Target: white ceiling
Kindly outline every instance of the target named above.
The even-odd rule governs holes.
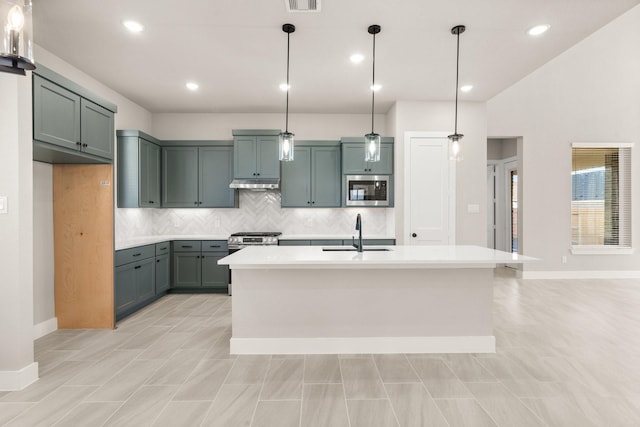
[[[455,93],[455,37],[450,32],[451,27],[461,23],[468,28],[460,37],[460,84],[473,84],[473,91],[460,95],[460,100],[486,101],[640,2],[633,0],[324,0],[318,13],[288,13],[282,0],[33,0],[34,36],[36,43],[152,112],[284,112],[285,94],[277,88],[286,78],[286,35],[281,28],[284,23],[293,23],[297,29],[291,36],[290,113],[371,113],[371,58],[372,36],[366,31],[370,24],[381,24],[382,32],[376,36],[376,81],[384,86],[376,95],[376,112],[386,112],[395,101],[453,100]],[[121,25],[122,19],[136,19],[145,26],[145,31],[134,36]],[[548,23],[552,27],[545,35],[533,39],[525,30],[538,23]],[[366,54],[365,62],[357,66],[350,63],[349,56],[355,52]],[[200,83],[200,90],[194,93],[186,90],[184,84],[191,80]]]

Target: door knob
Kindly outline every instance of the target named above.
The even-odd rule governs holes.
[[[417,237],[417,234],[416,233],[412,233],[412,237],[415,237],[413,238]]]

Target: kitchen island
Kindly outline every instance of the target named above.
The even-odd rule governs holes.
[[[344,247],[291,247],[272,246],[246,248],[218,261],[231,267],[233,288],[231,354],[423,353],[472,353],[496,351],[492,325],[493,271],[496,264],[512,264],[528,262],[535,258],[474,246],[406,246],[366,247],[364,252],[351,251]]]

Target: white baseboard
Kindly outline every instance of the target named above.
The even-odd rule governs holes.
[[[12,391],[21,390],[38,380],[38,362],[34,362],[22,369],[17,371],[0,371],[0,391]]]
[[[640,278],[640,271],[607,271],[593,270],[591,271],[525,271],[518,275],[518,278],[527,279],[636,279]]]
[[[33,338],[34,340],[42,337],[48,334],[57,330],[58,326],[57,317],[52,318],[38,324],[34,325],[33,332]]]
[[[407,353],[495,353],[495,336],[445,336],[441,337],[346,337],[324,338],[230,338],[230,354],[384,354]]]

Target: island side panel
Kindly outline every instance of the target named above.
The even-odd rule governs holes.
[[[493,268],[487,268],[441,269],[324,269],[245,269],[232,271],[234,287],[232,323],[233,327],[232,351],[239,354],[280,353],[296,353],[358,352],[359,347],[364,352],[397,353],[437,351],[466,352],[494,352],[495,344],[492,328]]]

